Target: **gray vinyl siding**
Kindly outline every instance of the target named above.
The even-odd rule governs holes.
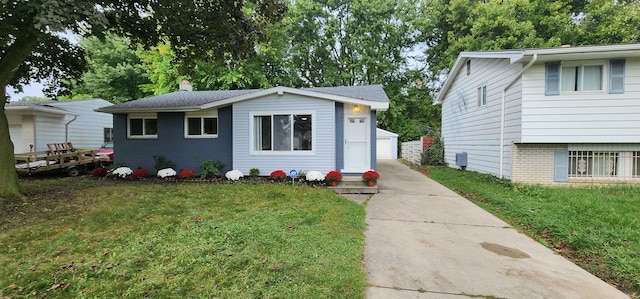
[[[507,84],[511,82],[522,68],[522,64],[510,64],[508,59],[486,58],[487,59],[471,58],[471,74],[467,76],[465,67],[457,74],[451,74],[456,77],[443,99],[442,110],[442,134],[445,147],[445,160],[448,165],[455,167],[455,153],[468,152],[468,164],[467,169],[496,175],[500,174],[500,130],[502,93]],[[505,106],[505,133],[503,175],[508,178],[511,173],[511,144],[520,140],[521,107],[520,103],[521,83],[519,80],[507,90]],[[477,89],[483,85],[487,86],[487,105],[478,107]]]
[[[197,160],[216,160],[225,164],[223,171],[231,170],[232,162],[232,123],[231,119],[232,111],[231,106],[218,109],[218,137],[197,139],[184,137],[184,113],[176,112],[158,113],[158,137],[154,139],[127,139],[127,114],[113,114],[114,124],[114,158],[116,164],[133,168],[142,167],[154,172],[154,161],[153,156],[157,155],[162,156],[175,163],[177,172],[181,169],[188,169],[199,171],[200,164]]]
[[[92,99],[94,100],[70,101],[66,101],[55,103],[51,103],[50,105],[64,109],[70,113],[78,115],[75,121],[71,115],[67,116],[65,123],[73,120],[69,125],[68,141],[72,143],[74,147],[88,149],[98,149],[104,142],[104,128],[112,128],[113,124],[112,115],[106,113],[96,112],[92,110],[110,105],[111,103],[101,99]],[[64,139],[57,142],[65,141]]]
[[[523,75],[522,142],[533,143],[636,143],[640,142],[640,97],[640,59],[626,59],[625,66],[624,93],[608,93],[608,76],[609,60],[598,60],[604,64],[604,84],[602,92],[584,92],[564,93],[552,96],[545,96],[545,70],[544,63],[540,63],[533,66]]]
[[[65,142],[65,124],[68,120],[62,115],[37,115],[34,117],[35,125],[35,151],[43,151],[48,150],[47,144]]]
[[[235,103],[233,111],[233,169],[240,170],[243,174],[248,174],[251,168],[258,168],[261,175],[269,175],[273,170],[281,169],[287,172],[292,169],[300,171],[318,171],[325,173],[336,168],[336,155],[335,106],[333,101],[294,95],[286,93],[282,95],[271,95]],[[252,120],[250,115],[253,113],[284,113],[313,112],[313,132],[314,138],[312,144],[314,154],[285,152],[281,153],[273,152],[267,154],[257,153],[251,153],[251,141],[254,136],[250,136]]]

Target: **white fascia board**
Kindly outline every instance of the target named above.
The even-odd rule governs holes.
[[[541,49],[533,49],[525,50],[525,55],[528,56],[538,55],[538,60],[543,62],[548,61],[577,60],[602,59],[621,58],[640,57],[640,43],[634,44],[605,45],[593,46],[583,46],[569,47],[571,46]]]
[[[281,95],[285,93],[317,98],[346,103],[358,104],[370,106],[372,110],[384,110],[388,109],[389,104],[386,102],[371,101],[324,93],[279,86],[264,90],[257,91],[252,93],[242,95],[210,103],[200,106],[200,109],[206,109],[224,106],[238,102],[257,98],[275,94]]]
[[[524,51],[520,50],[508,50],[506,51],[495,51],[473,52],[461,52],[455,62],[453,67],[447,77],[440,91],[434,100],[434,104],[442,104],[445,95],[457,74],[464,65],[467,60],[471,58],[496,59],[509,59],[511,64],[520,61],[524,56]]]
[[[95,109],[92,111],[112,114],[118,114],[141,113],[145,113],[150,112],[148,113],[169,112],[190,112],[199,111],[203,109],[199,106],[194,107],[178,107],[156,108],[135,108],[113,109],[103,109],[109,107],[104,107]]]
[[[20,106],[4,107],[8,111],[13,111],[18,112],[24,114],[35,114],[38,112],[51,114],[62,115],[71,115],[73,116],[78,115],[67,111],[61,108],[48,107],[37,105],[32,105],[28,106]]]

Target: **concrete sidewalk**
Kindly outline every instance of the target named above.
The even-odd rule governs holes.
[[[368,203],[366,221],[368,225],[365,235],[365,267],[368,277],[367,298],[462,298],[471,297],[524,298],[628,298],[628,296],[530,238],[518,232],[509,225],[450,190],[395,160],[378,162],[380,192],[372,197]]]

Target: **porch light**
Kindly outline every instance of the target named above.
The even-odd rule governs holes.
[[[360,105],[356,104],[357,105],[353,105],[352,110],[353,113],[355,114],[359,114],[361,110],[361,109]]]

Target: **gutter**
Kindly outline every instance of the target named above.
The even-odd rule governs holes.
[[[78,116],[79,115],[74,115],[73,119],[66,123],[65,126],[65,142],[69,142],[69,127],[70,123],[76,120]]]
[[[515,84],[517,80],[521,78],[522,74],[526,71],[536,62],[538,57],[535,52],[532,59],[518,74],[510,83],[505,86],[502,92],[501,107],[501,114],[500,135],[500,139],[499,172],[499,178],[504,178],[503,170],[504,162],[504,148],[505,122],[505,116],[506,94],[507,90],[514,84]]]

